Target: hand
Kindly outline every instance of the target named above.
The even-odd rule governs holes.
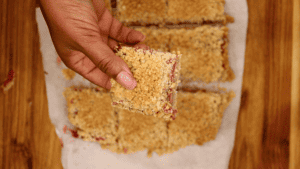
[[[106,8],[103,0],[40,0],[41,10],[49,28],[54,45],[58,54],[67,67],[78,73],[96,85],[109,89],[111,88],[110,78],[113,78],[124,87],[128,89],[132,89],[136,86],[136,82],[130,70],[126,64],[122,59],[115,55],[112,49],[115,49],[119,42],[144,48],[145,46],[136,44],[144,40],[145,36],[141,33],[132,29],[123,26],[119,21],[114,18]],[[124,79],[129,79],[129,81]]]

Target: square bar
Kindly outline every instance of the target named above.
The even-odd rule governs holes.
[[[235,93],[232,91],[224,94],[210,92],[196,91],[196,93],[187,92],[179,91],[178,94],[178,110],[179,116],[173,121],[168,124],[168,148],[167,153],[171,153],[187,146],[195,144],[200,145],[211,140],[214,140],[217,134],[222,122],[223,113],[230,103],[235,96]]]
[[[122,47],[116,54],[126,62],[137,82],[137,86],[132,90],[127,90],[113,79],[111,79],[112,86],[110,91],[111,91],[112,100],[115,107],[129,110],[135,112],[162,118],[166,120],[171,120],[175,119],[177,111],[176,108],[176,91],[179,81],[180,60],[181,54],[173,54],[164,52],[160,52],[152,50],[137,49],[129,47]]]
[[[134,22],[145,23],[149,24],[150,23],[155,24],[162,23],[167,11],[166,4],[166,0],[117,0],[117,17],[119,21],[126,23]]]
[[[110,94],[106,91],[102,89],[96,88],[87,88],[69,87],[64,91],[64,95],[67,101],[68,111],[68,117],[70,122],[75,126],[76,126],[78,135],[85,141],[91,141],[98,142],[101,144],[114,144],[116,141],[117,133],[116,126],[117,124],[115,112],[111,104],[111,99]]]
[[[168,0],[168,9],[166,18],[166,22],[169,23],[203,23],[204,21],[217,22],[215,21],[220,22],[220,21],[224,22],[226,19],[226,15],[225,17],[224,10],[225,0]]]
[[[181,63],[181,70],[180,72],[181,76],[180,80],[184,83],[192,81],[202,81],[206,83],[221,81],[223,82],[228,81],[232,81],[235,77],[233,72],[229,65],[228,54],[227,45],[228,47],[228,28],[225,26],[211,26],[207,25],[203,26],[190,29],[183,28],[179,29],[171,29],[170,47],[170,51],[178,51],[182,54]]]

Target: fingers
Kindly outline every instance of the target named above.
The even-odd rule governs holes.
[[[115,50],[119,43],[113,39],[109,38],[108,39],[108,46],[113,50]],[[133,47],[135,48],[149,50],[150,48],[151,47],[144,45],[146,44],[142,44],[130,45],[124,44],[123,46]]]
[[[131,29],[125,26],[115,18],[111,18],[113,19],[112,24],[110,28],[110,32],[109,36],[118,41],[123,43],[134,44],[144,41],[146,37],[140,32],[133,29]]]
[[[126,88],[130,90],[131,90],[135,88],[137,83],[132,74],[126,63],[119,57],[115,55],[111,49],[104,43],[100,40],[89,43],[83,44],[82,45],[83,53],[94,63],[96,67],[100,69],[103,73],[107,74],[109,77],[113,78],[120,84]],[[89,78],[95,79],[93,78],[100,78],[95,76],[98,74],[92,74],[93,76]],[[95,69],[96,73],[98,72]]]
[[[97,16],[99,20],[99,25],[100,29],[109,35],[109,36],[117,41],[124,43],[131,44],[136,44],[140,42],[144,41],[145,37],[142,33],[133,29],[131,29],[125,26],[111,15],[111,13],[105,8],[105,4],[103,0],[92,0]],[[108,28],[107,25],[111,25]]]

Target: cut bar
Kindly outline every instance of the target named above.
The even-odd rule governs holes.
[[[235,96],[235,94],[233,91],[226,93],[218,93],[198,91],[194,93],[180,91],[178,94],[178,108],[179,116],[175,121],[169,122],[168,127],[168,148],[167,153],[171,153],[187,146],[194,144],[200,145],[211,140],[214,140],[216,136],[222,122],[223,113],[230,103]]]
[[[182,23],[203,23],[204,21],[215,22],[225,22],[226,18],[226,14],[225,16],[224,11],[225,0],[168,0],[168,9],[166,18],[166,22],[175,24]]]
[[[139,28],[135,28],[135,30],[139,31],[145,35],[146,37],[145,41],[141,42],[144,44],[145,44],[151,48],[157,50],[165,52],[169,52],[169,50],[168,46],[170,37],[170,33],[169,29],[165,28],[160,28],[152,27],[146,28],[148,27],[137,27]]]
[[[148,156],[151,156],[153,149],[161,149],[162,147],[166,147],[167,143],[167,127],[166,122],[162,119],[149,116],[145,116],[141,114],[128,111],[129,110],[121,109],[118,113],[119,116],[118,141],[120,147],[123,151],[126,150],[126,154],[134,153],[135,152],[144,150],[148,150]]]
[[[68,111],[68,116],[69,120],[76,128],[77,133],[83,140],[87,141],[91,141],[98,142],[101,144],[115,144],[117,135],[116,124],[116,116],[112,106],[111,106],[111,101],[110,94],[106,91],[102,89],[96,88],[87,88],[69,87],[64,91],[64,95],[67,101]]]
[[[166,5],[166,0],[117,0],[117,16],[118,20],[124,23],[129,23],[150,24],[155,24],[162,23],[166,14],[167,10]]]
[[[206,83],[221,81],[223,82],[228,81],[232,81],[235,77],[233,72],[229,65],[228,54],[227,45],[228,47],[228,28],[225,26],[212,26],[207,25],[199,27],[190,29],[183,28],[171,30],[170,45],[170,51],[180,51],[182,55],[181,62],[181,70],[180,72],[181,76],[180,80],[184,83],[192,81],[202,81]]]
[[[112,105],[118,108],[126,109],[131,111],[166,119],[167,120],[171,120],[175,119],[177,111],[176,108],[176,91],[179,81],[180,60],[181,56],[180,54],[173,54],[164,52],[160,52],[152,50],[137,49],[129,47],[122,47],[116,54],[124,60],[129,67],[133,75],[137,82],[137,86],[132,90],[127,90],[113,79],[111,79],[112,86],[110,90],[113,102]]]

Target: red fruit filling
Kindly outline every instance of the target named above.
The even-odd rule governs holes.
[[[65,135],[68,128],[65,124],[63,128],[63,132]]]
[[[69,130],[74,138],[78,138],[79,136],[77,130],[75,130],[69,129]]]
[[[96,141],[105,140],[105,138],[101,137],[96,137],[96,139],[95,137]]]
[[[12,81],[13,81],[13,80],[15,73],[13,70],[10,70],[8,74],[8,78],[4,81],[3,85],[5,88],[8,84],[9,83]]]
[[[113,105],[117,105],[119,103],[113,102]]]

